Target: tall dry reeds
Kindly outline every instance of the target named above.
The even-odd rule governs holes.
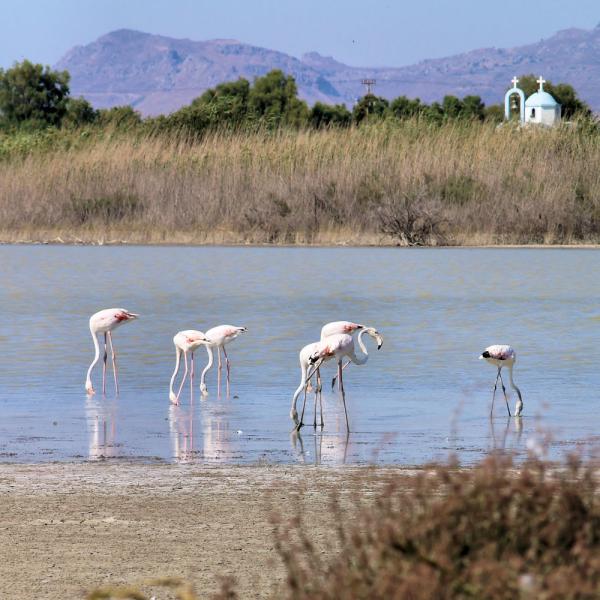
[[[211,133],[196,141],[179,136],[157,136],[103,132],[63,134],[57,143],[21,144],[0,139],[0,240],[51,239],[94,241],[126,240],[139,242],[246,243],[327,243],[452,244],[475,243],[575,243],[600,241],[600,144],[598,135],[580,128],[514,130],[485,124],[455,122],[441,126],[411,121],[344,130],[237,133]]]

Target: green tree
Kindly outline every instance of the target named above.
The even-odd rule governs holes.
[[[467,95],[462,100],[462,106],[461,117],[473,120],[484,120],[485,116],[485,105],[482,101],[480,96],[474,95]]]
[[[227,125],[238,125],[242,123],[247,119],[248,113],[248,100],[250,92],[250,84],[245,78],[240,78],[236,81],[223,83],[218,85],[214,88],[209,89],[193,101],[191,106],[208,108],[212,124]]]
[[[306,103],[298,98],[296,82],[292,76],[287,76],[280,70],[272,70],[264,76],[256,79],[250,90],[248,100],[248,110],[250,118],[273,127],[278,127],[282,125],[300,127],[307,123],[309,111]]]
[[[485,107],[484,112],[484,120],[494,123],[501,123],[504,118],[504,106],[500,104],[488,105],[490,106]]]
[[[372,94],[367,94],[361,98],[354,106],[352,111],[354,122],[358,124],[362,122],[366,119],[379,119],[384,117],[388,113],[389,107],[389,101],[385,98],[376,96]]]
[[[391,113],[398,119],[405,119],[417,116],[423,111],[426,105],[422,104],[419,98],[410,99],[405,96],[400,96],[393,100],[390,106]]]
[[[69,98],[67,105],[67,110],[62,122],[63,126],[79,127],[93,123],[98,119],[98,113],[88,101],[82,97],[77,98]]]
[[[342,104],[333,105],[328,105],[317,101],[310,111],[309,121],[311,125],[316,128],[331,126],[345,127],[350,125],[352,120],[352,113]]]
[[[442,105],[438,102],[434,102],[425,108],[423,112],[423,117],[430,121],[434,123],[442,123],[444,119],[445,115],[444,109]]]
[[[121,129],[130,129],[142,123],[142,119],[140,113],[136,111],[129,105],[124,105],[122,106],[117,106],[106,109],[100,109],[98,112],[98,123],[102,126],[110,126]]]
[[[186,106],[167,116],[162,116],[155,119],[153,124],[156,130],[177,130],[184,131],[191,134],[198,134],[203,132],[211,127],[215,125],[214,115],[210,107],[202,103],[199,103]]]
[[[67,110],[67,104],[69,93],[69,74],[65,71],[60,72],[25,60],[4,71],[0,68],[0,114],[4,122],[10,126],[22,126],[34,128],[48,126],[59,126]]]
[[[462,115],[463,108],[463,104],[460,99],[452,95],[446,95],[443,99],[442,105],[442,109],[445,119],[453,119],[457,118]]]

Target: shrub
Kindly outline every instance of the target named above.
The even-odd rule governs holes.
[[[288,599],[436,599],[466,598],[507,599],[524,598],[542,600],[573,598],[597,598],[600,594],[600,506],[597,480],[592,466],[574,458],[564,467],[555,468],[544,462],[531,458],[518,468],[510,458],[493,455],[472,469],[461,469],[452,464],[434,467],[418,476],[410,490],[394,481],[377,498],[373,505],[352,508],[350,515],[343,513],[338,504],[334,503],[338,551],[324,554],[311,542],[309,522],[301,517],[277,528],[277,548],[288,571]]]
[[[398,240],[399,244],[411,246],[436,244],[443,243],[444,239],[442,230],[443,226],[443,219],[438,202],[427,200],[421,192],[413,194],[396,194],[385,199],[379,207],[378,212],[381,231],[386,234]]]

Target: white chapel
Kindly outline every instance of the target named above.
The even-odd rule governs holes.
[[[541,76],[537,81],[539,87],[538,91],[533,94],[526,99],[523,91],[517,87],[518,80],[516,77],[512,79],[513,87],[506,92],[505,99],[505,118],[507,121],[510,117],[510,100],[513,94],[517,94],[520,99],[520,120],[521,124],[539,124],[552,127],[560,123],[561,117],[561,106],[553,97],[553,96],[544,90],[543,86],[546,82]]]

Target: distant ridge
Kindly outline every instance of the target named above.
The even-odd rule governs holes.
[[[83,95],[99,108],[129,103],[144,114],[168,113],[188,103],[208,88],[223,82],[244,77],[251,80],[275,68],[295,76],[301,96],[311,104],[317,101],[351,104],[365,92],[360,79],[373,76],[377,81],[374,93],[390,98],[405,94],[429,102],[442,99],[445,94],[463,95],[479,94],[487,104],[501,102],[512,75],[528,73],[540,74],[554,82],[570,82],[594,110],[600,110],[600,26],[591,30],[565,29],[547,39],[528,45],[506,49],[484,48],[440,59],[426,60],[407,67],[352,67],[315,52],[307,53],[299,59],[278,51],[263,48],[228,39],[201,41],[178,39],[126,29],[111,32],[86,45],[72,48],[55,67],[68,70],[72,75],[71,87],[73,95]]]

